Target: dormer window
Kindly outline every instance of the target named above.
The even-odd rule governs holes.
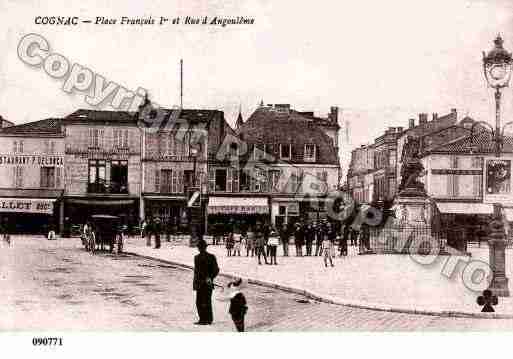
[[[291,144],[280,144],[280,159],[291,159]]]
[[[314,144],[305,144],[304,151],[304,161],[307,162],[315,162],[316,160],[316,145]]]

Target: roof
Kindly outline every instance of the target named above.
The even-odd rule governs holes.
[[[121,111],[111,111],[83,109],[80,109],[76,111],[65,117],[65,122],[104,122],[131,123],[136,121],[135,112]]]
[[[50,118],[48,119],[26,123],[18,125],[6,127],[0,129],[0,134],[27,135],[55,135],[62,134],[61,123],[62,125],[62,119],[54,118]]]
[[[457,122],[457,112],[452,112],[448,114],[426,122],[422,124],[418,124],[418,125],[412,128],[404,130],[403,135],[411,135],[422,136],[426,134],[434,132],[439,130],[445,128],[455,125]]]
[[[175,121],[178,123],[208,123],[217,114],[222,113],[221,111],[215,110],[193,109],[178,109],[157,108],[150,110],[148,117],[145,121],[147,125],[151,125],[150,115],[153,118],[162,118],[163,119],[159,126],[161,128],[165,128],[171,118],[176,118],[176,113],[179,113],[179,117]],[[87,122],[106,122],[136,124],[138,120],[138,112],[118,111],[103,111],[84,109],[80,109],[65,117],[66,122],[70,121]]]
[[[303,162],[304,150],[304,144],[316,144],[317,150],[315,163],[332,164],[339,165],[337,153],[332,139],[311,119],[302,115],[295,111],[291,111],[283,113],[277,112],[265,107],[261,107],[256,109],[244,124],[240,128],[238,133],[243,141],[250,144],[263,145],[271,145],[270,148],[266,148],[266,152],[277,158],[279,157],[279,150],[278,146],[272,146],[279,144],[292,144],[292,160],[289,162]]]
[[[453,141],[441,145],[430,150],[429,152],[438,153],[485,153],[483,154],[491,153],[495,153],[495,143],[490,132],[480,132],[472,136],[470,135],[458,138]],[[502,152],[513,153],[513,137],[508,136],[504,136]]]

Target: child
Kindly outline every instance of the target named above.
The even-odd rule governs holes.
[[[329,258],[329,260],[331,267],[334,267],[333,260],[332,255],[333,257],[333,243],[329,238],[329,237],[325,235],[323,240],[322,243],[322,249],[324,253],[324,261],[325,267],[328,267],[327,262]]]
[[[233,233],[233,241],[234,243],[233,256],[241,256],[241,246],[242,238],[241,234],[237,231]]]
[[[229,282],[228,286],[232,291],[230,295],[230,303],[229,312],[231,316],[236,328],[238,332],[244,332],[244,318],[246,313],[248,309],[246,299],[244,295],[240,290],[242,286],[242,279],[240,278],[230,283]]]

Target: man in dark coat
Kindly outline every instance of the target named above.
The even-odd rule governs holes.
[[[214,285],[214,278],[219,274],[219,269],[216,258],[213,254],[206,252],[207,244],[204,240],[199,240],[197,245],[199,252],[194,259],[194,271],[193,288],[196,292],[196,305],[199,317],[199,321],[193,324],[202,325],[210,325],[213,321],[213,316],[211,298]]]

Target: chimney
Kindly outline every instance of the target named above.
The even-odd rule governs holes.
[[[414,118],[410,118],[409,121],[409,129],[411,129],[415,127],[415,120]]]
[[[403,127],[397,127],[397,131],[398,133],[402,133],[403,131]]]
[[[336,106],[331,106],[330,109],[330,113],[329,117],[332,123],[338,123],[338,107]]]
[[[435,121],[438,119],[438,113],[432,113],[432,120]]]
[[[419,125],[422,125],[427,123],[428,116],[427,113],[420,113],[419,116]]]
[[[456,119],[457,117],[457,110],[456,108],[452,108],[451,111],[451,115],[453,115]]]

